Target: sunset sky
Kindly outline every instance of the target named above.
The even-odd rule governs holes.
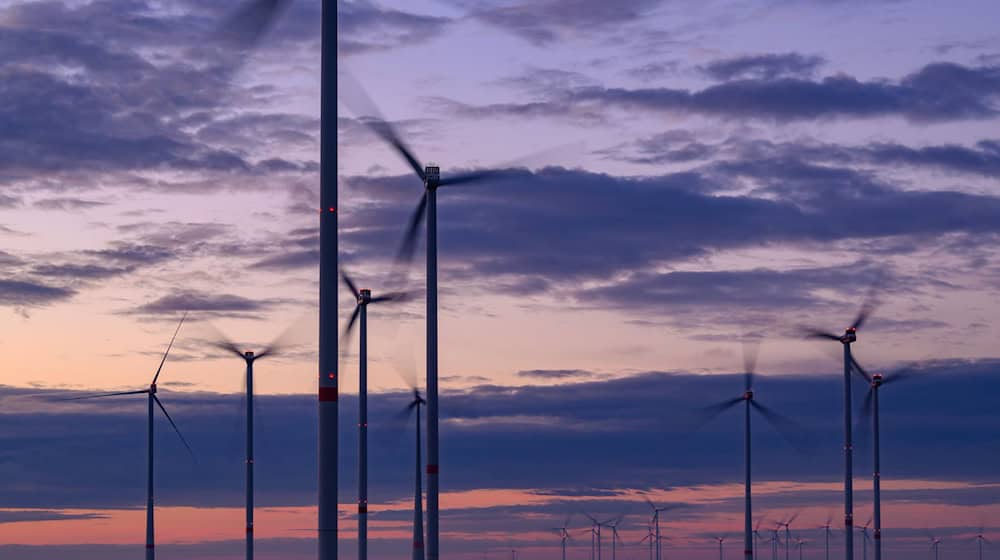
[[[442,554],[447,559],[557,559],[559,526],[571,515],[571,559],[590,558],[586,513],[605,520],[623,514],[624,559],[646,560],[647,499],[681,506],[664,517],[665,558],[717,559],[716,536],[726,536],[726,558],[742,558],[742,428],[737,410],[696,429],[702,408],[742,394],[743,337],[761,337],[757,399],[798,423],[787,435],[759,420],[754,427],[755,516],[766,530],[793,515],[808,558],[822,558],[822,524],[842,525],[842,374],[839,344],[803,340],[803,325],[841,331],[871,293],[879,305],[853,348],[873,372],[909,368],[918,374],[883,393],[883,521],[886,558],[925,558],[933,534],[947,559],[975,559],[978,528],[1000,544],[1000,360],[992,318],[1000,311],[1000,5],[992,0],[731,0],[341,0],[340,89],[340,263],[376,295],[389,289],[394,255],[422,187],[403,161],[364,126],[357,80],[424,162],[441,165],[442,175],[480,167],[512,170],[491,183],[439,190]],[[279,338],[292,343],[285,353],[257,365],[258,559],[315,559],[319,133],[319,0],[295,0],[251,55],[233,52],[216,32],[237,0],[0,0],[0,538],[0,559],[136,559],[144,540],[145,404],[137,397],[67,403],[68,396],[146,388],[182,312],[191,312],[160,378],[161,398],[194,448],[193,462],[164,419],[157,419],[157,546],[160,559],[231,560],[243,557],[242,363],[207,344],[221,332],[249,350]],[[413,422],[400,419],[414,380],[423,379],[424,300],[370,310],[371,558],[400,558],[409,553],[413,483]],[[341,555],[355,555],[357,339],[341,352]],[[871,442],[862,436],[856,455],[856,522],[865,523],[871,512]],[[421,244],[409,287],[423,289]],[[342,326],[354,306],[347,289],[341,291]]]

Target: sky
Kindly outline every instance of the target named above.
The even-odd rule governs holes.
[[[758,415],[754,421],[755,517],[766,530],[790,516],[806,557],[821,558],[822,526],[841,511],[842,377],[838,345],[803,339],[804,326],[843,330],[866,301],[877,304],[854,349],[869,370],[913,374],[883,393],[883,538],[888,559],[928,555],[928,535],[943,538],[942,557],[975,559],[978,530],[1000,543],[1000,421],[996,414],[1000,367],[992,318],[1000,309],[1000,135],[1000,7],[991,1],[723,0],[344,0],[340,1],[339,246],[342,266],[376,295],[394,289],[394,256],[422,187],[403,161],[365,126],[371,117],[388,119],[423,162],[441,165],[443,176],[479,168],[506,170],[491,182],[439,190],[442,554],[448,558],[554,558],[559,552],[558,528],[569,518],[571,559],[589,556],[588,515],[604,519],[622,516],[623,558],[642,558],[650,501],[679,506],[663,519],[667,558],[717,558],[715,537],[726,536],[725,558],[742,557],[742,430],[736,410],[703,424],[704,407],[742,394],[745,339],[760,341],[756,397],[793,423],[780,432]],[[236,2],[177,0],[0,0],[0,478],[0,558],[134,559],[143,545],[145,436],[142,402],[127,398],[69,402],[67,397],[146,388],[183,312],[190,312],[160,378],[161,398],[194,449],[194,461],[161,417],[156,422],[157,547],[161,558],[230,559],[242,558],[242,364],[209,344],[223,335],[251,350],[279,341],[284,351],[255,367],[259,559],[315,557],[319,128],[319,1],[293,0],[253,52],[235,52],[218,32]],[[413,420],[399,416],[423,374],[423,297],[372,307],[369,318],[371,555],[378,560],[408,554],[413,490]],[[355,551],[357,338],[341,351],[341,552]],[[871,516],[871,444],[859,423],[855,485],[858,523]],[[423,289],[422,266],[413,267],[408,288]],[[342,289],[341,327],[355,304]],[[867,388],[855,383],[855,407],[861,407]]]

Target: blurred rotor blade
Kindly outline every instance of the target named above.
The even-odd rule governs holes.
[[[315,331],[309,329],[310,323],[307,319],[311,316],[308,312],[300,316],[292,322],[278,335],[260,352],[255,355],[255,359],[259,359],[271,355],[280,355],[290,348],[304,343],[306,339],[311,337]]]
[[[802,328],[801,331],[805,338],[830,339],[828,340],[840,341],[842,337],[818,329],[812,328]]]
[[[216,33],[219,38],[241,49],[253,48],[290,3],[290,0],[248,0],[241,5],[218,29]]]
[[[370,303],[389,302],[393,301],[397,301],[401,302],[407,300],[411,296],[411,292],[390,292],[383,295],[371,298]]]
[[[874,310],[878,307],[879,303],[876,295],[881,285],[881,273],[870,288],[864,302],[851,326],[853,328],[858,329],[863,325]]]
[[[693,429],[696,430],[703,427],[725,411],[744,401],[744,397],[738,397],[713,405],[703,408],[699,418]]]
[[[152,384],[155,384],[161,372],[162,368],[182,325],[187,317],[188,313],[185,311],[179,323],[176,328],[174,333],[163,356],[152,381]]]
[[[349,289],[354,297],[356,299],[360,297],[360,292],[346,270],[342,268],[340,272],[341,272],[341,279]]]
[[[169,422],[185,447],[193,459],[197,461],[196,457],[192,449],[174,421],[165,408],[162,403],[156,395],[152,395],[153,400],[158,406]]]
[[[895,383],[903,380],[910,379],[917,376],[918,374],[914,369],[903,369],[902,370],[898,370],[888,375],[884,376],[882,384]]]
[[[853,369],[863,377],[866,381],[870,383],[873,381],[873,377],[864,369],[852,354],[851,357],[851,362]]]
[[[745,390],[750,391],[753,384],[753,378],[755,373],[760,347],[760,338],[744,336],[742,341],[744,362]]]
[[[784,416],[752,399],[751,406],[754,408],[774,427],[781,437],[787,441],[792,447],[801,452],[803,451],[802,447],[795,432],[799,429],[799,425],[794,421],[789,418]],[[789,519],[786,524],[792,522]],[[793,520],[798,514],[792,517]]]
[[[420,227],[426,217],[427,195],[426,190],[422,195],[409,221],[399,250],[396,258],[397,264],[408,265],[412,262],[416,248],[417,240]]]
[[[458,185],[491,181],[498,181],[515,177],[522,174],[523,170],[507,168],[502,168],[498,169],[483,169],[475,170],[444,177],[439,181],[439,186],[454,186]]]
[[[209,345],[221,350],[235,354],[241,358],[245,358],[244,353],[240,348],[223,334],[219,329],[209,322],[205,321],[200,323],[201,326],[209,330],[212,337],[213,338],[207,341]]]
[[[338,76],[339,100],[357,117],[360,122],[368,127],[405,159],[411,168],[422,181],[426,180],[424,167],[403,141],[396,129],[383,117],[381,112],[366,91],[352,73],[342,68]]]
[[[351,315],[348,322],[343,331],[341,338],[341,343],[346,343],[349,338],[355,324],[360,314],[361,309],[361,305],[358,304]],[[346,344],[342,344],[342,346],[346,346]]]
[[[66,398],[58,400],[66,401],[83,400],[108,397],[125,395],[144,394],[149,392],[149,388],[144,390],[131,391],[123,392],[119,392],[99,394],[79,397]]]

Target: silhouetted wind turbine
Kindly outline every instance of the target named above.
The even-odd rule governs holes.
[[[871,375],[854,359],[853,364],[856,371],[865,378],[869,386],[862,408],[862,421],[870,419],[872,431],[873,471],[873,507],[875,560],[881,560],[881,478],[880,455],[880,425],[879,394],[881,386],[912,377],[912,371],[902,370],[884,376],[880,374]],[[867,529],[865,535],[867,539]]]
[[[930,547],[933,552],[935,560],[939,560],[939,546],[942,541],[940,538],[937,538],[932,535],[929,536],[930,543]]]
[[[868,531],[872,521],[870,518],[863,526],[856,526],[855,528],[861,532],[863,537],[862,541],[863,547],[863,556],[864,560],[867,560],[867,555],[868,545],[871,540]]]
[[[785,521],[779,521],[779,527],[784,527],[786,533],[785,544],[786,556],[786,560],[789,560],[789,553],[792,542],[792,539],[790,531],[790,527],[791,523],[797,519],[799,513],[795,513],[789,518]]]
[[[241,358],[245,362],[246,440],[245,475],[246,479],[245,514],[246,519],[245,540],[245,556],[247,560],[252,560],[254,556],[254,466],[255,462],[254,447],[254,372],[253,367],[257,360],[278,355],[290,346],[290,339],[294,325],[287,329],[276,338],[259,353],[243,350],[219,331],[213,327],[215,339],[208,342],[213,346]]]
[[[592,537],[592,559],[594,556],[594,551],[596,548],[596,560],[600,560],[601,556],[601,531],[602,523],[592,516],[586,513],[584,515],[590,519],[592,523],[591,529]]]
[[[825,544],[826,560],[829,560],[830,554],[830,546],[831,526],[832,518],[829,516],[824,526],[820,528],[824,530],[825,540]]]
[[[660,513],[676,509],[681,505],[673,504],[661,507],[656,506],[650,499],[646,498],[645,500],[652,510],[652,514],[651,521],[655,528],[655,532],[656,536],[655,540],[656,554],[656,560],[661,560],[662,555],[661,552],[662,551],[660,526]]]
[[[359,431],[358,504],[358,518],[359,560],[367,560],[367,513],[368,497],[367,430],[368,426],[367,397],[367,311],[368,305],[384,302],[400,302],[406,299],[405,292],[391,292],[374,298],[370,289],[359,289],[346,271],[342,270],[341,275],[343,281],[356,299],[356,306],[342,334],[342,346],[346,349],[349,338],[356,323],[360,324],[359,343],[359,416],[358,427]]]
[[[722,536],[724,537],[715,537],[715,539],[718,543],[719,551],[719,558],[720,560],[724,560],[723,546],[726,537]]]
[[[983,543],[990,543],[990,540],[983,535],[984,527],[981,526],[978,531],[975,539],[978,545],[978,556],[979,560],[982,560],[983,556]]]
[[[754,557],[759,557],[759,548],[760,540],[761,536],[759,530],[764,520],[763,518],[759,518],[753,530],[754,544],[754,551],[753,553]]]
[[[796,538],[796,546],[798,550],[799,560],[802,560],[803,556],[803,547],[808,542],[800,538]]]
[[[561,527],[555,528],[553,530],[557,531],[560,537],[561,541],[562,560],[566,560],[566,549],[567,541],[572,539],[568,530],[569,523],[572,517],[572,513],[571,515],[567,517],[565,521]]]
[[[621,540],[617,528],[624,518],[624,515],[617,518],[606,521],[602,524],[606,527],[610,528],[612,531],[612,560],[616,560],[616,543]]]
[[[412,560],[424,560],[423,519],[422,498],[423,500],[421,464],[421,437],[420,406],[425,406],[426,402],[417,388],[413,388],[413,399],[402,413],[407,417],[412,411],[416,411],[416,422],[415,467],[415,485],[414,500]]]
[[[175,331],[148,388],[142,390],[101,394],[67,399],[68,400],[84,400],[117,396],[147,394],[147,478],[146,529],[146,560],[155,560],[154,520],[154,449],[153,445],[154,431],[154,404],[158,407],[169,422],[187,450],[194,457],[193,451],[175,423],[157,396],[157,380],[178,333],[186,318],[185,312]]]
[[[853,560],[853,529],[854,525],[853,512],[853,452],[851,375],[853,360],[851,352],[851,344],[857,341],[857,331],[865,322],[873,310],[875,305],[873,298],[874,291],[873,287],[855,319],[842,335],[833,334],[822,330],[810,328],[805,330],[806,337],[831,340],[842,343],[844,354],[843,364],[844,378],[844,431],[845,439],[844,446],[845,462],[844,485],[845,515],[844,521],[845,533],[845,554],[846,560]]]
[[[338,37],[336,0],[321,0],[320,153],[319,287],[318,420],[318,540],[320,560],[337,560],[338,516],[338,339],[336,335],[338,318],[338,301],[336,283],[338,268],[337,232],[338,200],[337,129],[338,125],[337,84],[337,59]],[[242,50],[249,51],[289,4],[291,0],[244,0],[239,8],[222,27],[222,36]],[[431,559],[437,560],[436,540]]]
[[[744,402],[744,459],[745,481],[744,534],[744,556],[746,560],[751,560],[753,556],[752,497],[751,478],[751,409],[756,409],[785,439],[789,439],[784,432],[791,422],[771,409],[762,405],[756,401],[753,389],[753,383],[759,345],[758,341],[746,339],[744,343],[744,381],[745,389],[743,395],[722,402],[707,408],[703,422],[707,422],[731,408]]]
[[[423,193],[408,223],[399,255],[401,261],[410,262],[413,257],[420,225],[426,220],[426,330],[427,421],[428,485],[427,507],[428,515],[428,548],[430,560],[438,560],[439,516],[439,428],[438,377],[437,236],[437,189],[446,186],[455,186],[482,182],[507,175],[510,171],[496,170],[477,170],[441,178],[439,166],[424,167],[405,143],[392,125],[386,120],[359,84],[355,83],[349,95],[343,95],[342,99],[366,125],[395,150],[407,163],[423,185]]]
[[[648,541],[649,551],[649,560],[654,560],[654,545],[656,538],[655,532],[651,523],[647,523],[647,534],[636,544],[640,545]]]

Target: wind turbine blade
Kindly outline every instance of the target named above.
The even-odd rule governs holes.
[[[280,354],[286,351],[290,347],[303,343],[306,333],[305,326],[309,325],[306,321],[307,315],[304,314],[291,323],[260,352],[253,357],[259,359],[267,356]],[[310,336],[316,331],[309,331]]]
[[[521,172],[515,169],[481,169],[457,174],[442,178],[439,184],[441,186],[453,186],[474,183],[479,183],[491,181],[497,181],[512,178],[521,174]]]
[[[379,296],[371,298],[370,303],[393,302],[402,302],[406,300],[411,296],[411,292],[390,292]]]
[[[859,329],[866,321],[879,304],[876,295],[881,284],[881,280],[879,277],[872,285],[869,290],[865,300],[861,307],[857,316],[852,324],[852,328]]]
[[[209,345],[221,350],[232,353],[244,359],[244,354],[242,350],[226,336],[216,327],[207,321],[200,323],[201,325],[209,330],[212,337],[208,342]]]
[[[399,250],[396,259],[397,263],[408,266],[413,260],[420,227],[426,217],[427,195],[426,190],[422,195],[409,221]]]
[[[825,331],[813,328],[807,328],[809,327],[800,329],[804,338],[829,339],[829,340],[840,341],[841,337],[837,335],[829,333]]]
[[[347,323],[342,332],[340,340],[340,347],[346,350],[348,343],[350,340],[353,328],[357,321],[361,310],[361,304],[357,304]]]
[[[186,318],[188,313],[184,312],[180,321],[176,328],[174,333],[163,356],[152,381],[152,384],[155,384],[161,372],[162,368],[176,338],[178,333]]]
[[[262,36],[274,23],[290,2],[290,0],[251,0],[243,3],[225,22],[217,31],[217,35],[222,39],[232,44],[238,48],[245,49],[254,47]]]
[[[108,397],[125,395],[144,394],[149,392],[148,388],[144,390],[141,390],[124,392],[120,392],[108,393],[93,395],[60,399],[58,400],[67,401],[84,400],[91,399]]]
[[[872,376],[865,370],[855,358],[853,354],[851,356],[851,362],[854,370],[862,376],[867,382],[871,383],[873,380]]]
[[[787,441],[795,449],[801,451],[801,447],[796,441],[796,435],[794,431],[798,430],[798,424],[792,420],[761,404],[755,400],[751,400],[751,406],[754,408],[774,427],[781,437]],[[782,524],[788,525],[798,514],[796,514],[793,518]]]
[[[349,289],[354,297],[356,299],[360,297],[360,292],[353,281],[348,273],[342,268],[340,272],[341,274],[341,278],[344,283]]]
[[[338,75],[339,98],[347,108],[351,110],[362,124],[367,126],[396,151],[399,155],[403,157],[422,182],[426,180],[424,167],[403,141],[400,134],[396,130],[383,116],[377,106],[357,79],[347,70],[342,69]]]
[[[710,422],[721,414],[744,400],[743,397],[738,397],[713,405],[703,408],[700,418],[693,429],[698,430]]]
[[[742,341],[744,365],[745,389],[747,391],[751,390],[753,383],[753,378],[755,373],[760,347],[760,337],[744,336]]]
[[[193,459],[197,460],[192,448],[184,437],[176,424],[165,408],[162,403],[156,395],[151,396],[167,419],[177,435]]]
[[[912,378],[918,375],[916,371],[912,369],[902,369],[885,376],[882,383],[884,385],[890,383],[896,383],[900,381]]]

